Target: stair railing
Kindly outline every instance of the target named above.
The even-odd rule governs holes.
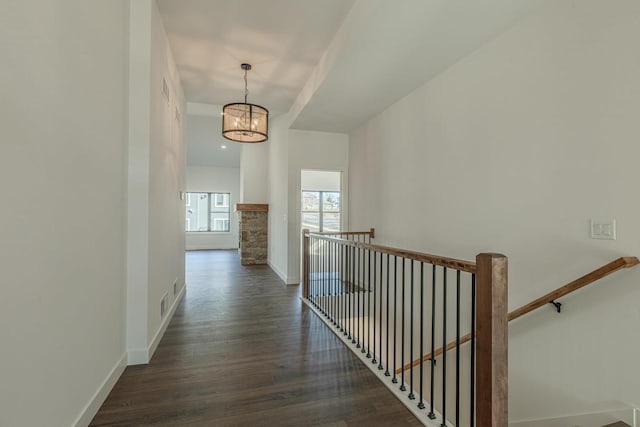
[[[452,426],[507,427],[507,258],[501,254],[480,253],[473,262],[378,245],[367,242],[342,238],[351,234],[330,235],[303,230],[303,299],[332,329],[407,406],[426,425]],[[434,353],[437,340],[445,346],[451,336],[459,344],[462,331],[469,331],[472,344],[463,349],[458,345],[454,351],[443,350],[443,362],[437,368],[433,359],[426,367],[423,359],[403,372],[401,367],[430,348]]]
[[[560,313],[562,304],[556,300],[597,281],[609,275],[622,269],[630,268],[640,264],[640,260],[636,257],[620,257],[559,288],[540,297],[509,313],[508,318],[509,321],[514,320],[551,303],[555,308]],[[416,366],[422,362],[426,362],[441,356],[445,351],[449,351],[457,347],[470,341],[472,337],[471,334],[467,334],[458,340],[449,342],[447,345],[429,353],[398,369],[396,373],[400,373],[404,370],[410,369],[411,365]]]

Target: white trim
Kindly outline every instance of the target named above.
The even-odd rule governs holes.
[[[127,364],[131,366],[132,365],[136,365],[147,364],[149,360],[148,355],[148,349],[143,348],[141,349],[128,349],[127,354]]]
[[[299,280],[292,280],[295,278],[290,278],[288,277],[273,264],[272,264],[270,260],[268,262],[268,266],[273,270],[284,283],[286,285],[295,285],[299,284]]]
[[[130,349],[128,352],[128,365],[133,365],[148,364],[156,350],[174,314],[178,304],[182,299],[186,291],[186,286],[183,284],[180,291],[174,300],[172,305],[151,342],[146,349]]]
[[[290,285],[296,285],[301,284],[301,281],[299,277],[289,277],[287,284]]]
[[[155,352],[174,314],[179,302],[181,301],[184,296],[187,287],[183,284],[180,291],[174,300],[172,305],[169,311],[165,316],[163,321],[160,327],[156,333],[148,348],[148,360],[150,360]]]
[[[286,275],[281,272],[275,265],[270,262],[272,261],[268,261],[268,264],[270,268],[274,271],[285,284],[287,283],[287,279]]]
[[[127,356],[127,351],[121,355],[121,356],[98,389],[90,399],[72,425],[74,427],[81,427],[88,426],[106,399],[112,389],[126,368]]]
[[[237,244],[235,246],[231,247],[222,246],[222,247],[211,244],[204,244],[200,245],[196,244],[195,245],[191,244],[184,249],[187,251],[211,250],[236,250],[238,249]]]
[[[567,414],[556,415],[539,418],[532,418],[509,421],[509,426],[516,426],[520,424],[526,424],[543,423],[552,420],[557,420],[567,418],[589,417],[594,418],[600,415],[608,415],[615,412],[620,412],[629,411],[630,415],[635,418],[639,410],[637,406],[629,404],[625,402],[618,402],[620,406],[611,406],[610,409],[604,410],[600,410],[596,412],[574,412]],[[596,423],[612,421],[609,419],[603,419],[602,421],[598,420]],[[633,423],[637,424],[634,418]]]
[[[356,351],[355,347],[345,335],[337,332],[335,326],[327,320],[328,319],[307,300],[301,297],[301,301],[317,314],[318,316],[337,337],[344,342],[344,343],[378,378],[409,411],[424,425],[428,427],[440,427],[442,423],[442,419],[441,415],[438,411],[434,411],[437,418],[431,421],[427,416],[428,409],[420,409],[417,407],[416,400],[409,400],[407,392],[400,391],[396,384],[392,383],[389,377],[386,377],[383,370],[379,370],[376,365],[371,363],[371,359],[367,359],[365,354],[360,351]],[[446,427],[454,427],[448,420],[446,423]],[[429,403],[425,401],[425,405],[428,407]]]

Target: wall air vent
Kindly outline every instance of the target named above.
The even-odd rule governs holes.
[[[162,92],[167,102],[169,102],[170,99],[169,88],[166,80],[163,76],[162,83]]]
[[[161,300],[160,305],[160,311],[161,319],[165,317],[166,313],[167,303],[168,296],[166,293]]]

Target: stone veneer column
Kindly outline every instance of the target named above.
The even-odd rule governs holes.
[[[268,204],[236,204],[236,210],[239,216],[240,259],[242,265],[246,265],[267,264],[268,246]]]

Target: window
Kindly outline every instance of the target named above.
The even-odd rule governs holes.
[[[328,191],[302,191],[302,228],[321,232],[340,231],[341,214],[340,211],[340,192]]]
[[[188,232],[230,232],[230,193],[186,193],[186,226],[185,230]]]
[[[223,193],[213,193],[215,202],[215,206],[216,208],[220,207],[221,208],[225,207],[228,208],[229,206],[229,194]]]

